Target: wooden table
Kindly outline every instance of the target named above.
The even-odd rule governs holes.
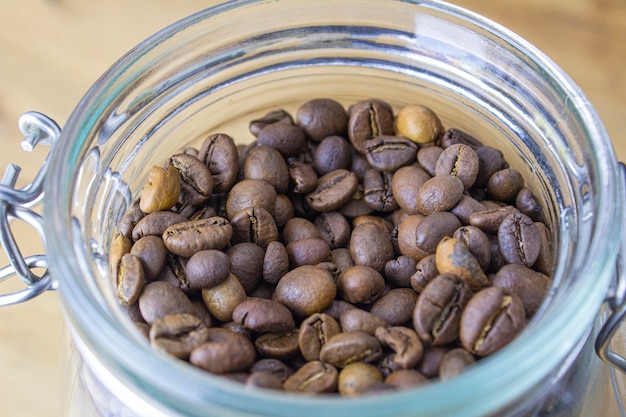
[[[18,117],[25,111],[38,110],[52,117],[62,126],[79,99],[100,74],[121,55],[146,37],[164,26],[212,3],[198,0],[116,0],[102,1],[60,0],[3,0],[0,7],[0,170],[13,162],[23,167],[20,185],[33,179],[45,152],[24,153],[19,146],[21,135],[17,127]],[[597,109],[613,141],[619,159],[626,160],[626,136],[624,132],[626,112],[626,2],[622,0],[454,0],[453,3],[469,8],[498,22],[529,40],[554,59],[580,86]],[[48,293],[26,304],[0,309],[0,417],[55,417],[63,415],[64,384],[66,380],[64,353],[68,345],[57,295]],[[28,227],[16,230],[28,253],[40,252],[42,247]],[[0,288],[3,292],[20,287],[3,283]]]

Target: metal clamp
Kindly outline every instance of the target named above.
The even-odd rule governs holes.
[[[49,275],[46,255],[34,255],[23,257],[11,229],[11,221],[20,220],[32,226],[45,244],[45,237],[43,231],[43,218],[32,209],[43,197],[43,184],[48,164],[49,153],[34,180],[29,184],[19,189],[15,188],[21,169],[18,165],[11,164],[7,167],[0,183],[0,244],[8,257],[10,264],[0,269],[0,282],[14,276],[18,276],[27,287],[15,292],[0,294],[0,306],[15,304],[28,300],[50,289],[56,289],[56,284]],[[60,136],[61,130],[54,121],[41,113],[29,112],[22,115],[18,122],[19,127],[24,136],[21,146],[25,151],[32,151],[37,144],[53,145]],[[40,276],[32,270],[45,270]]]
[[[626,358],[625,358],[611,349],[611,342],[619,330],[623,320],[626,315],[626,253],[622,252],[626,249],[626,233],[622,232],[620,239],[620,251],[617,258],[616,267],[615,280],[607,295],[607,305],[610,311],[607,319],[599,332],[595,342],[595,348],[598,355],[601,359],[614,368],[626,374]],[[626,166],[620,162],[620,167],[622,183],[622,187],[626,187]],[[626,224],[626,210],[623,210],[621,222],[623,226]]]

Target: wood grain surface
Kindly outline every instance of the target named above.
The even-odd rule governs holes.
[[[0,4],[0,170],[13,162],[23,167],[20,184],[32,180],[45,152],[24,153],[19,146],[21,135],[17,127],[18,117],[26,111],[36,110],[47,114],[63,126],[73,108],[92,83],[119,57],[143,39],[170,23],[215,3],[210,1],[188,0],[107,0],[3,0]],[[519,34],[541,49],[566,71],[583,90],[600,115],[612,139],[619,159],[626,160],[626,41],[626,0],[456,0],[452,2],[488,17]],[[57,294],[48,293],[25,304],[0,309],[0,417],[63,417],[66,375],[64,355],[68,346]],[[15,232],[28,254],[41,252],[41,245],[33,231],[24,226]],[[19,284],[1,283],[0,292],[21,289]],[[6,264],[5,256],[0,256],[0,265]]]

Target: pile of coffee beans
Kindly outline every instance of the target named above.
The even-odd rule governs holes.
[[[523,176],[506,162],[501,151],[456,128],[445,129],[435,112],[423,105],[406,106],[396,111],[384,100],[372,99],[355,103],[347,109],[333,99],[322,98],[304,102],[293,115],[280,109],[248,123],[254,142],[240,147],[227,133],[210,134],[198,149],[185,149],[152,169],[137,201],[123,217],[111,244],[110,259],[119,300],[153,347],[206,370],[257,387],[300,393],[330,393],[353,396],[418,386],[434,378],[449,379],[511,342],[540,307],[548,292],[553,259],[550,234],[541,205],[524,183]]]

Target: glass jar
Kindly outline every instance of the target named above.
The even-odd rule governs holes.
[[[604,299],[621,300],[615,266],[622,233],[624,186],[612,147],[597,114],[579,89],[552,61],[516,35],[478,15],[438,1],[366,0],[323,1],[315,0],[241,1],[228,2],[191,16],[155,34],[120,59],[91,88],[77,106],[52,149],[45,186],[44,222],[49,268],[59,290],[75,350],[70,407],[71,416],[377,416],[600,416],[610,391],[606,368],[593,349],[602,324]],[[131,324],[117,303],[109,274],[107,253],[116,225],[147,178],[148,167],[162,163],[169,156],[187,146],[197,146],[208,133],[225,132],[241,143],[252,141],[246,121],[280,107],[292,111],[305,100],[329,96],[347,105],[376,96],[398,108],[410,104],[427,104],[441,117],[444,126],[457,127],[502,150],[510,164],[521,171],[527,184],[543,203],[555,244],[556,265],[548,300],[516,341],[451,381],[430,383],[423,388],[356,399],[296,397],[269,391],[247,389],[154,351]]]

